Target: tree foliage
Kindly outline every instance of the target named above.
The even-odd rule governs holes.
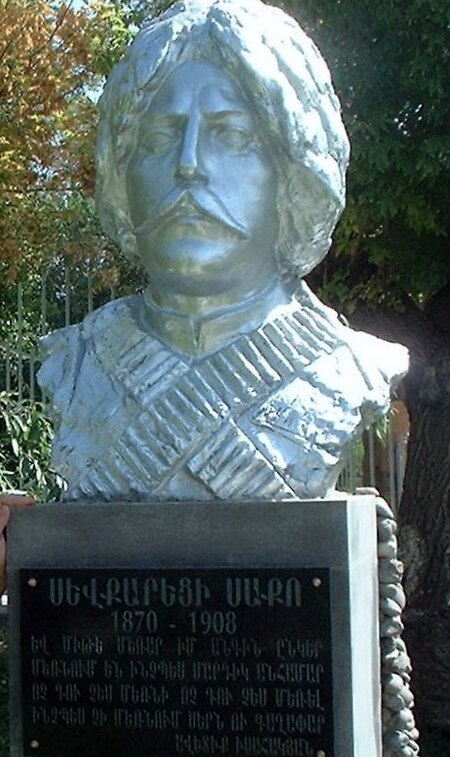
[[[104,237],[96,216],[93,199],[95,179],[94,154],[97,120],[96,101],[107,73],[121,55],[131,36],[132,13],[119,1],[97,0],[74,7],[73,0],[52,2],[41,0],[0,0],[0,200],[0,297],[2,304],[2,318],[0,322],[0,342],[8,342],[13,348],[32,349],[40,333],[63,325],[69,316],[72,321],[80,318],[91,308],[105,301],[114,289],[126,288],[133,275],[121,260],[114,245]],[[66,302],[66,292],[72,293],[69,314]],[[48,302],[43,301],[43,286],[49,294]],[[0,366],[0,380],[5,377]],[[18,313],[18,298],[22,304]]]
[[[20,400],[12,393],[0,392],[0,491],[16,490],[19,486],[41,501],[49,501],[59,496],[64,489],[64,482],[59,476],[49,471],[52,434],[50,422],[46,419],[41,404],[27,400]]]
[[[94,183],[93,157],[96,123],[95,95],[102,81],[102,77],[120,55],[130,36],[126,13],[118,3],[98,2],[74,10],[72,2],[47,2],[43,0],[0,0],[0,66],[2,73],[0,80],[0,260],[9,264],[10,275],[15,275],[20,260],[54,255],[61,246],[59,218],[64,200],[71,193],[80,192],[88,205],[92,196]],[[54,221],[53,226],[52,205],[54,196]]]
[[[450,180],[450,102],[448,96],[450,84],[450,5],[439,0],[412,0],[406,3],[393,0],[305,0],[285,3],[316,41],[328,63],[343,107],[343,114],[352,145],[352,154],[348,177],[348,197],[346,210],[336,233],[333,253],[322,269],[322,280],[331,296],[335,287],[341,303],[343,295],[349,308],[360,298],[378,305],[388,304],[402,307],[407,296],[420,303],[431,296],[450,280],[449,234],[450,224],[446,188]]]

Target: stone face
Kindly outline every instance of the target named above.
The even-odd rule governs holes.
[[[107,232],[119,242],[125,253],[142,264],[142,253],[138,239],[142,224],[135,208],[135,196],[129,203],[130,186],[123,168],[140,139],[139,128],[141,114],[164,116],[164,130],[150,130],[150,138],[145,147],[152,167],[159,171],[159,161],[151,162],[163,154],[170,160],[174,134],[167,120],[175,101],[182,116],[202,113],[205,108],[220,109],[217,93],[211,90],[195,101],[196,111],[192,110],[191,83],[189,73],[180,84],[184,92],[189,86],[189,101],[174,87],[167,91],[173,77],[195,63],[206,61],[231,78],[233,84],[227,83],[227,117],[238,99],[243,98],[245,119],[253,118],[257,128],[249,135],[246,123],[231,123],[233,133],[222,122],[216,152],[224,141],[235,155],[234,166],[220,177],[234,197],[240,195],[239,180],[247,181],[248,148],[273,155],[277,147],[283,147],[283,153],[276,157],[282,178],[277,188],[277,209],[280,214],[278,254],[285,272],[296,277],[307,274],[328,251],[332,231],[345,202],[345,171],[348,163],[349,145],[327,67],[316,47],[295,22],[281,11],[255,0],[203,0],[199,2],[178,3],[143,29],[120,64],[111,72],[100,104],[102,111],[98,149],[98,202],[100,216]],[[186,154],[181,156],[181,179],[198,178],[197,169],[205,178],[206,160],[201,151],[194,157],[199,163],[186,166]],[[227,194],[222,189],[215,195],[228,211]],[[196,83],[206,81],[206,69],[195,71]],[[144,214],[152,220],[157,211],[151,201]],[[118,171],[117,152],[126,159]],[[195,137],[196,132],[194,123],[188,137]],[[200,201],[199,193],[194,190],[195,201]],[[241,217],[242,229],[247,224]]]
[[[111,755],[120,754],[126,733],[128,749],[138,754],[143,742],[155,746],[152,754],[170,757],[187,749],[200,754],[207,736],[212,753],[260,755],[263,736],[270,739],[270,749],[294,749],[308,757],[321,751],[340,757],[379,757],[381,748],[376,571],[375,512],[373,497],[324,502],[254,503],[187,503],[143,504],[38,506],[28,513],[14,512],[9,539],[11,607],[12,757],[21,757],[34,739],[49,756],[59,754],[63,737],[67,755],[77,754],[82,739]],[[396,697],[397,677],[390,675],[389,696]],[[399,718],[407,716],[398,705]]]
[[[52,464],[69,483],[67,499],[78,500],[290,499],[327,496],[334,488],[347,449],[364,428],[388,411],[390,390],[408,368],[405,349],[351,330],[300,281],[325,255],[344,201],[348,142],[327,68],[316,48],[292,19],[259,1],[209,0],[176,5],[141,31],[108,80],[102,100],[98,155],[98,210],[105,229],[121,244],[123,251],[143,268],[151,281],[144,294],[108,303],[79,324],[61,330],[43,339],[44,358],[38,381],[51,399],[56,430]]]

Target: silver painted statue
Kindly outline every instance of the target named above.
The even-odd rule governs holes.
[[[78,323],[44,338],[44,361],[38,379],[52,399],[56,431],[53,454],[54,466],[68,480],[68,500],[278,499],[322,497],[331,493],[349,446],[361,430],[387,411],[391,386],[407,371],[406,350],[344,326],[334,311],[322,305],[301,280],[327,253],[332,232],[343,207],[348,143],[326,65],[312,42],[289,16],[256,0],[208,0],[179,3],[142,30],[112,73],[101,100],[101,122],[98,149],[98,208],[105,230],[119,242],[124,253],[141,264],[151,282],[144,293],[107,304]]]

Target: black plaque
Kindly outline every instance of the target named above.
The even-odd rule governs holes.
[[[215,755],[273,755],[277,757],[334,757],[330,593],[328,569],[230,568],[133,570],[38,569],[21,571],[21,651],[24,754],[51,757],[160,757]]]

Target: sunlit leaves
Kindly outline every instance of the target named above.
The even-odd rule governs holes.
[[[329,64],[343,107],[343,115],[352,143],[352,156],[348,179],[348,206],[335,237],[334,258],[326,262],[329,268],[349,267],[347,299],[362,295],[382,304],[390,294],[395,305],[400,294],[411,295],[420,302],[450,281],[450,219],[448,193],[450,172],[450,4],[437,0],[411,0],[407,4],[390,0],[305,0],[284,3],[299,19],[316,41]]]
[[[49,501],[60,496],[65,487],[63,480],[49,470],[52,434],[50,422],[45,417],[41,404],[27,400],[20,400],[12,392],[0,392],[0,491],[15,490],[20,486],[40,501]]]
[[[42,0],[0,0],[0,260],[20,265],[20,260],[31,255],[52,255],[59,240],[54,231],[61,201],[58,197],[55,207],[55,224],[45,222],[52,212],[42,217],[42,196],[47,192],[46,210],[56,196],[80,191],[92,196],[94,184],[94,148],[97,115],[94,102],[103,82],[103,75],[119,57],[131,34],[126,23],[128,14],[118,2],[85,3],[75,11],[72,2],[46,2]]]

